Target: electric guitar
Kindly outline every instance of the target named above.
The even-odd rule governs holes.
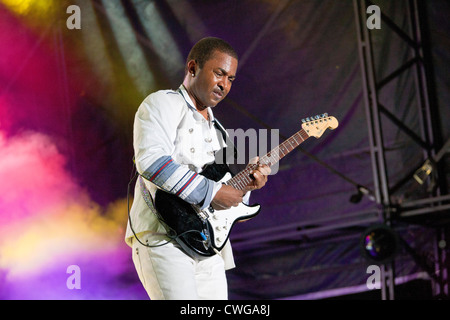
[[[168,234],[173,237],[186,252],[199,258],[212,256],[219,252],[227,242],[232,228],[236,222],[250,219],[256,216],[260,210],[260,204],[248,205],[243,203],[225,210],[215,210],[212,206],[201,211],[196,205],[191,205],[177,196],[158,189],[155,195],[155,208],[168,229]],[[249,164],[244,170],[233,176],[226,164],[213,164],[208,166],[201,172],[206,178],[221,182],[237,189],[242,190],[252,182],[251,172],[260,164],[271,166],[276,163],[310,137],[320,138],[327,129],[335,129],[338,125],[338,121],[327,113],[302,120],[302,129],[260,158],[258,164]]]

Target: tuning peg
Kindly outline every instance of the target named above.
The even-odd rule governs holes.
[[[328,117],[328,113],[324,113],[323,115],[324,117]]]
[[[317,115],[315,117],[316,120],[320,119],[320,117],[321,116]]]
[[[307,121],[305,119],[301,119],[301,122],[304,123]]]

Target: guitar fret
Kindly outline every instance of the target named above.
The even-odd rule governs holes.
[[[299,132],[301,137],[302,137],[303,141],[307,139],[309,136],[306,132],[302,130],[302,132]],[[303,137],[304,136],[306,137]]]
[[[270,163],[273,164],[279,161],[280,158],[279,153],[279,147],[276,152],[275,150],[273,153],[270,153],[270,159],[271,159]]]
[[[297,132],[295,136],[299,136],[297,137],[301,139],[301,141],[299,142],[296,140],[298,144],[299,144],[305,141],[305,138],[302,137],[302,132]]]
[[[239,181],[237,181],[233,180],[233,187],[237,189],[241,188],[240,187],[239,185]]]
[[[286,140],[288,141],[292,148],[291,151],[296,147],[292,145],[291,140],[291,139]]]
[[[286,140],[283,144],[283,145],[286,149],[287,150],[286,154],[292,151],[294,149],[290,149],[290,146],[288,144],[288,140]]]
[[[243,183],[243,178],[245,177],[242,177],[240,181],[239,179],[237,184],[238,186],[237,190],[238,189],[241,190],[245,187]]]

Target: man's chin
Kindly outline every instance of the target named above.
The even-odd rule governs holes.
[[[207,106],[213,108],[214,107],[221,101],[223,100],[218,100],[220,101],[210,101],[209,105]]]

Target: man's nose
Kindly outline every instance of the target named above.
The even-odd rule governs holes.
[[[231,85],[231,84],[228,79],[223,79],[225,80],[220,81],[218,84],[219,89],[223,92],[227,93],[229,89]]]

